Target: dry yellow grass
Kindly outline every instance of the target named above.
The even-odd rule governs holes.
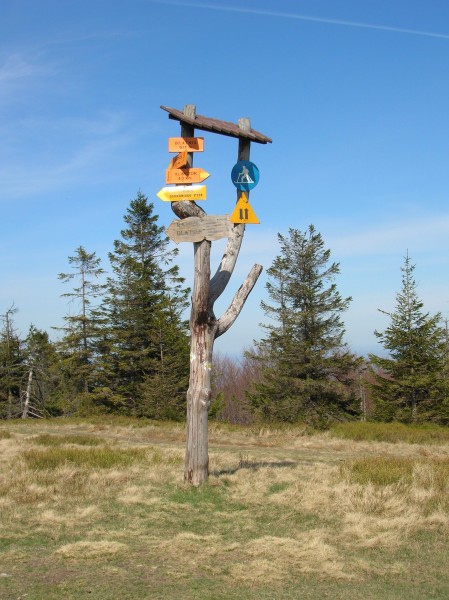
[[[77,542],[63,545],[55,551],[57,553],[65,558],[78,559],[83,559],[107,557],[114,556],[120,552],[124,552],[128,549],[126,545],[115,541],[105,541],[89,542]]]
[[[316,585],[357,586],[380,578],[404,579],[411,566],[403,551],[412,548],[417,535],[449,534],[448,470],[449,447],[336,440],[325,434],[303,436],[300,432],[233,430],[226,439],[226,429],[212,428],[210,448],[211,481],[200,490],[182,484],[183,448],[180,426],[176,425],[164,439],[162,428],[80,425],[55,428],[53,433],[67,438],[56,456],[68,458],[53,468],[47,468],[44,455],[55,456],[51,439],[46,443],[36,425],[14,424],[11,436],[0,439],[0,535],[12,542],[2,551],[6,570],[19,572],[31,591],[34,584],[27,574],[31,564],[63,572],[69,563],[71,569],[92,569],[92,576],[107,565],[107,574],[119,583],[130,571],[139,579],[143,564],[147,571],[157,573],[163,590],[165,580],[182,584],[202,575],[221,584],[214,598],[237,598],[238,585],[246,590],[259,589],[260,599],[270,585],[281,598],[280,589],[312,578]],[[70,442],[70,435],[100,435],[100,445],[77,447]],[[85,452],[93,456],[109,449],[115,463],[107,466],[87,462]],[[397,470],[393,484],[376,479],[385,465],[394,465]],[[130,464],[121,463],[118,454],[138,450]],[[37,452],[39,461],[31,462],[25,457]],[[38,553],[39,542],[47,548],[43,556]],[[52,434],[51,423],[45,423],[45,434]],[[22,591],[18,575],[16,592]],[[103,586],[112,584],[105,575]],[[367,481],[360,483],[361,472]],[[103,593],[99,598],[114,598]],[[43,541],[26,542],[29,538]]]

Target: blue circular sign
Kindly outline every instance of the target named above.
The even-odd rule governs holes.
[[[232,181],[238,190],[243,191],[248,191],[254,188],[257,184],[259,180],[259,171],[256,165],[249,161],[243,160],[237,162],[232,169],[231,176]]]

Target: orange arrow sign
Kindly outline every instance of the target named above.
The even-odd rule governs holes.
[[[188,185],[186,186],[165,187],[161,189],[157,195],[162,201],[189,201],[206,200],[206,185]]]
[[[188,155],[187,151],[182,151],[184,152],[181,152],[175,157],[171,160],[168,168],[171,169],[180,169],[188,166]]]
[[[193,152],[197,152],[204,151],[204,138],[201,137],[197,138],[186,138],[181,137],[177,138],[169,138],[169,152],[180,152],[184,151]]]
[[[233,223],[256,224],[261,224],[254,212],[248,200],[248,196],[243,192],[237,202],[233,212],[231,215],[230,219]]]
[[[168,169],[166,172],[166,184],[179,184],[200,183],[209,177],[210,174],[200,168],[188,168],[184,169]]]

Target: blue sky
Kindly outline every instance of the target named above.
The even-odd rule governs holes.
[[[139,188],[154,203],[161,225],[168,226],[174,217],[169,205],[157,199],[169,160],[167,138],[179,135],[179,125],[159,108],[161,104],[181,109],[186,104],[196,104],[198,114],[235,122],[241,117],[249,117],[253,128],[274,139],[271,145],[251,144],[251,159],[260,170],[260,181],[249,200],[262,224],[248,226],[234,276],[217,306],[220,315],[255,261],[268,268],[278,252],[276,236],[292,227],[304,231],[312,222],[342,270],[337,282],[341,293],[354,299],[345,317],[348,344],[358,353],[380,352],[372,331],[386,327],[388,321],[377,309],[392,310],[400,284],[400,268],[407,250],[416,266],[418,292],[429,312],[449,317],[449,3],[445,0],[210,0],[206,2],[134,0],[1,0],[0,9],[0,195],[1,221],[0,314],[16,304],[15,324],[23,335],[31,324],[47,330],[62,323],[63,316],[76,309],[59,296],[70,289],[57,280],[57,273],[69,270],[67,259],[80,244],[103,259],[107,270],[107,256],[123,225],[123,214]],[[237,140],[204,132],[205,151],[194,163],[209,172],[207,200],[201,204],[209,214],[231,213],[236,193],[229,176],[237,155]],[[235,325],[215,345],[220,352],[234,354],[262,335],[260,301],[265,295],[266,274],[262,275]],[[192,244],[182,244],[179,265],[190,283],[193,271]],[[214,271],[224,244],[214,241]]]

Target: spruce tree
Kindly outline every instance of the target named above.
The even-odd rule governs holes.
[[[14,304],[0,316],[2,323],[2,327],[0,331],[0,417],[12,418],[20,415],[20,385],[22,374],[23,359],[24,359],[22,342],[14,325],[14,314],[18,311]]]
[[[141,416],[156,418],[183,418],[185,410],[185,394],[188,386],[189,352],[187,325],[181,316],[186,307],[188,290],[183,288],[183,280],[179,275],[178,267],[171,264],[178,251],[168,249],[169,239],[165,236],[163,228],[158,225],[158,216],[153,213],[153,206],[144,194],[138,192],[137,197],[131,201],[124,218],[126,226],[121,232],[121,239],[114,241],[114,250],[109,256],[113,274],[107,281],[108,289],[103,308],[108,325],[102,344],[103,370],[102,402],[109,405],[111,409],[117,409]]]
[[[54,343],[50,341],[48,333],[38,329],[31,324],[27,337],[24,342],[24,349],[23,373],[21,387],[21,418],[51,416],[63,414],[64,401],[61,386],[61,375],[60,360]]]
[[[396,296],[396,306],[393,312],[379,310],[390,318],[390,325],[382,332],[374,331],[389,356],[383,357],[372,354],[370,360],[373,366],[374,383],[371,387],[372,397],[375,404],[375,418],[389,421],[420,422],[431,420],[446,424],[449,422],[448,384],[446,374],[448,348],[446,332],[442,326],[440,313],[431,316],[423,310],[423,302],[418,298],[416,281],[413,276],[415,267],[407,253],[402,268],[402,289]]]
[[[89,402],[88,397],[95,387],[96,383],[96,370],[97,342],[104,323],[98,312],[95,301],[104,292],[105,284],[98,282],[105,273],[101,265],[101,259],[97,257],[95,252],[87,252],[83,246],[78,246],[73,256],[69,256],[68,260],[73,269],[72,273],[59,273],[58,278],[64,283],[76,282],[72,290],[61,295],[69,298],[76,308],[74,312],[64,317],[66,325],[60,329],[65,333],[58,345],[62,360],[61,365],[64,375],[65,392],[68,399],[73,399],[73,409],[77,410],[78,400],[82,403]]]
[[[257,345],[259,352],[258,356],[264,363],[263,379],[250,394],[253,405],[263,418],[287,421],[305,420],[318,425],[324,425],[335,419],[341,419],[357,413],[355,399],[351,386],[351,377],[357,361],[344,342],[344,326],[341,315],[348,308],[351,298],[342,298],[333,280],[339,272],[339,265],[334,262],[330,263],[330,250],[326,249],[321,235],[311,224],[305,233],[290,228],[288,236],[278,235],[280,252],[267,272],[270,278],[266,286],[271,303],[261,302],[264,313],[272,320],[272,324],[264,324],[269,335]]]

